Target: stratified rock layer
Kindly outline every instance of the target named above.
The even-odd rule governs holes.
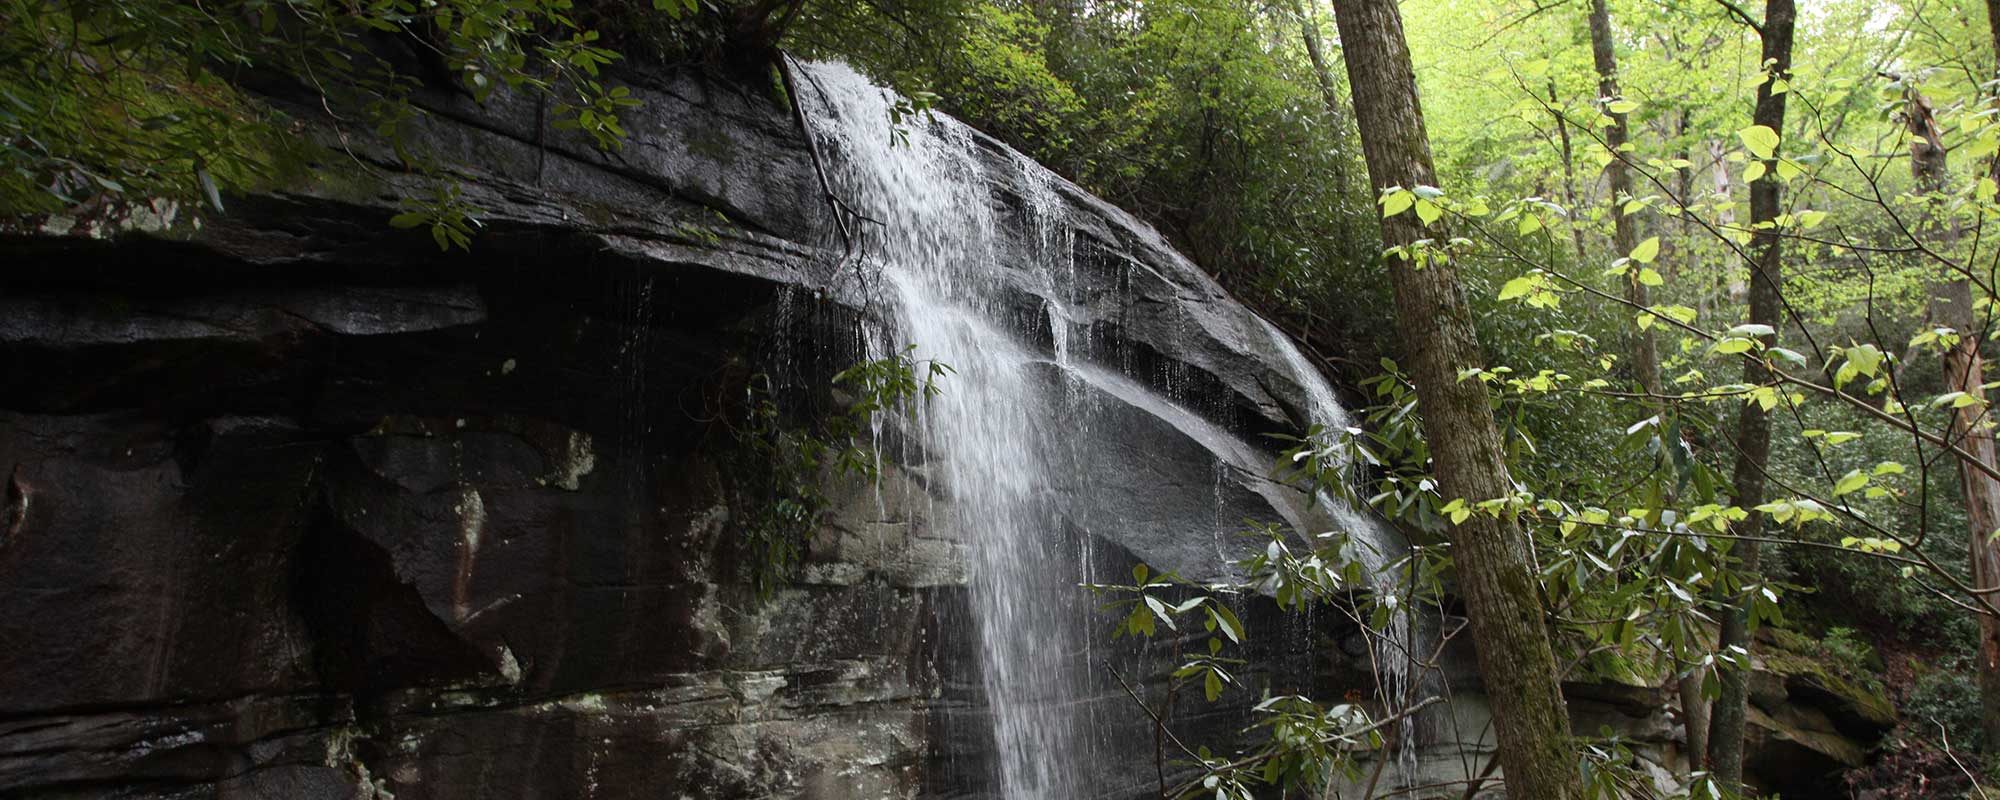
[[[423,230],[390,230],[387,218],[434,187],[395,169],[379,143],[325,126],[315,105],[263,87],[329,147],[326,163],[276,189],[230,198],[228,215],[196,214],[164,203],[40,221],[0,237],[0,796],[31,798],[814,798],[991,797],[989,737],[966,595],[965,543],[933,523],[950,494],[905,444],[877,487],[830,482],[831,510],[789,585],[763,597],[749,583],[743,540],[767,510],[743,480],[766,466],[741,441],[746,390],[766,375],[794,413],[834,407],[827,380],[861,356],[855,326],[877,307],[831,226],[806,147],[789,110],[749,83],[678,74],[634,74],[627,148],[609,155],[541,127],[533,105],[429,95],[421,141],[469,171],[461,187],[486,222],[469,253],[439,252]],[[1305,392],[1266,328],[1146,226],[1064,183],[1080,289],[1069,316],[1090,335],[1083,366],[1049,371],[1107,445],[1092,451],[1095,518],[1074,520],[1095,563],[1114,576],[1138,559],[1193,575],[1219,574],[1243,520],[1323,526],[1303,496],[1264,478],[1270,453],[1244,443],[1305,422]],[[1285,617],[1248,602],[1255,671],[1229,703],[1181,703],[1175,721],[1188,741],[1230,741],[1257,692],[1367,693],[1367,645],[1350,624]],[[1457,670],[1457,725],[1437,725],[1423,773],[1462,779],[1491,754],[1474,675]],[[1656,691],[1573,693],[1581,723],[1609,722],[1673,765],[1673,738]],[[1845,763],[1859,752],[1852,715],[1776,706],[1795,725],[1771,739]],[[1150,725],[1108,678],[1084,704],[1112,738],[1150,743]],[[999,218],[1023,220],[1013,152],[980,138]],[[1112,796],[1151,796],[1157,776],[1146,763],[1083,765]],[[1020,320],[1048,319],[1026,250],[1001,252],[993,268],[1015,275]],[[1106,653],[1145,692],[1173,642]]]
[[[196,214],[164,204],[37,221],[0,239],[0,481],[0,793],[10,797],[892,797],[988,795],[985,726],[966,606],[964,544],[929,521],[946,496],[920,465],[889,464],[879,487],[832,482],[833,509],[792,583],[764,598],[750,587],[742,540],[766,511],[745,493],[745,470],[769,469],[740,440],[746,389],[766,374],[793,411],[830,408],[827,378],[861,356],[855,326],[872,311],[864,277],[844,257],[790,109],[746,85],[688,75],[635,75],[629,146],[609,155],[537,126],[535,107],[433,95],[420,140],[469,170],[461,188],[486,222],[468,253],[438,251],[425,231],[388,228],[400,199],[432,191],[357,134],[331,148],[311,177],[230,200],[228,214]],[[1182,402],[1177,406],[1079,382],[1094,429],[1119,439],[1119,456],[1150,457],[1147,475],[1120,481],[1093,546],[1115,571],[1139,558],[1199,574],[1220,569],[1213,525],[1311,520],[1307,498],[1264,479],[1269,455],[1214,436],[1296,429],[1302,390],[1264,327],[1146,227],[1065,184],[1086,291],[1077,310],[1102,371]],[[1272,633],[1263,645],[1285,681],[1305,681],[1309,639]],[[1146,738],[1143,716],[1110,684],[1094,703]],[[311,106],[264,87],[329,145],[338,137]],[[1189,710],[1187,725],[1232,726],[1244,721],[1240,704]],[[1016,220],[1020,190],[1001,182],[993,202]],[[994,269],[1028,271],[1025,253],[1004,253]],[[1020,292],[1023,318],[1045,316],[1039,296]],[[995,163],[1017,156],[982,140]]]

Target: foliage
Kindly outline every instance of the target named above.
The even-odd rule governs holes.
[[[1580,7],[1501,0],[1419,0],[1404,7],[1443,186],[1393,187],[1364,208],[1339,81],[1317,81],[1302,33],[1326,28],[1317,4],[1187,0],[1156,3],[906,0],[809,11],[820,25],[797,35],[798,47],[848,57],[898,85],[937,91],[939,103],[1160,226],[1233,289],[1315,338],[1347,317],[1383,331],[1378,269],[1423,268],[1448,256],[1465,275],[1488,360],[1459,377],[1488,387],[1516,490],[1504,497],[1443,497],[1436,488],[1413,387],[1391,358],[1371,377],[1343,364],[1372,404],[1355,427],[1289,437],[1279,475],[1372,508],[1420,535],[1423,555],[1382,569],[1451,579],[1442,534],[1480,514],[1516,520],[1534,536],[1543,594],[1575,671],[1648,680],[1694,675],[1713,693],[1718,670],[1743,668],[1742,652],[1716,650],[1713,625],[1726,609],[1744,604],[1757,624],[1830,629],[1816,655],[1858,678],[1866,672],[1867,640],[1966,649],[1973,627],[1964,502],[1949,441],[1952,414],[1970,409],[1991,436],[1982,398],[1947,386],[1938,360],[1955,342],[1995,337],[1991,246],[1978,234],[1999,209],[1987,166],[2000,144],[1982,10],[1971,3],[1820,3],[1805,12],[1791,74],[1772,74],[1758,60],[1757,36],[1727,6],[1611,2],[1622,96],[1600,98]],[[1291,538],[1263,531],[1254,569],[1288,609],[1394,580],[1368,574],[1342,536]],[[1751,183],[1784,188],[1785,207],[1772,226],[1784,245],[1786,317],[1782,325],[1743,325]],[[1731,483],[1737,410],[1754,404],[1776,425],[1765,502],[1737,503]],[[1927,192],[1908,174],[1909,120],[1920,100],[1935,112],[1955,163],[1941,189]],[[1933,289],[1956,277],[1973,283],[1979,330],[1955,330],[1931,317]],[[1436,236],[1378,256],[1357,250],[1375,216],[1409,216]],[[1739,570],[1737,534],[1754,517],[1780,549],[1759,573]],[[1663,396],[1647,396],[1627,353],[1641,333],[1660,341]],[[1795,111],[1781,130],[1750,123],[1751,99],[1761,85],[1789,94]],[[1162,619],[1134,598],[1123,631],[1144,636]],[[1611,197],[1602,171],[1622,161],[1634,178],[1631,194]],[[1631,143],[1614,151],[1604,137],[1613,114],[1630,119]],[[1637,247],[1612,251],[1616,219],[1637,222]],[[1619,288],[1628,280],[1650,289],[1649,306],[1628,307]],[[1618,742],[1589,750],[1609,764],[1620,760]]]
[[[880,461],[870,442],[874,423],[885,414],[913,420],[919,405],[943,391],[939,381],[953,372],[945,362],[914,358],[915,344],[885,357],[859,362],[835,375],[831,382],[852,397],[841,410],[807,422],[791,421],[778,405],[768,376],[758,375],[747,386],[746,419],[735,431],[736,440],[752,455],[750,468],[742,471],[752,497],[746,507],[761,509],[747,527],[745,573],[760,595],[769,596],[798,566],[831,501],[824,490],[829,480],[857,479],[872,482],[880,479]]]
[[[1340,365],[1368,403],[1360,424],[1287,437],[1279,477],[1377,512],[1417,535],[1409,554],[1370,553],[1346,531],[1250,530],[1242,585],[1198,586],[1141,567],[1128,585],[1092,587],[1120,611],[1120,635],[1143,637],[1203,625],[1207,652],[1178,657],[1169,686],[1199,686],[1209,702],[1240,689],[1242,627],[1227,603],[1256,591],[1289,610],[1336,607],[1378,634],[1447,598],[1454,567],[1443,534],[1481,514],[1516,521],[1534,540],[1543,599],[1572,673],[1657,681],[1745,667],[1742,653],[1715,646],[1714,620],[1741,605],[1756,623],[1824,629],[1816,655],[1857,679],[1869,671],[1871,644],[1968,652],[1982,606],[1965,553],[1988,532],[1968,530],[1955,414],[1993,436],[1984,374],[1957,388],[1939,364],[1953,346],[2000,339],[1992,238],[2000,132],[1985,11],[1968,0],[1830,0],[1807,9],[1791,74],[1773,74],[1732,6],[1613,1],[1620,96],[1601,97],[1579,6],[1512,0],[1413,0],[1403,6],[1442,184],[1365,192],[1342,75],[1312,51],[1336,47],[1325,10],[1310,0],[871,0],[866,3],[639,0],[234,0],[17,0],[0,6],[0,204],[13,213],[81,212],[160,196],[221,210],[226,194],[280,179],[293,166],[296,124],[260,102],[245,76],[296,81],[333,116],[392,143],[398,168],[430,176],[433,192],[403,199],[392,226],[428,229],[439,248],[469,247],[481,216],[421,140],[421,87],[448,84],[480,101],[501,90],[550,100],[557,125],[615,151],[632,96],[602,74],[624,48],[665,59],[758,59],[770,44],[849,60],[905,91],[891,134],[933,107],[957,114],[1142,217],[1312,346],[1369,355]],[[768,380],[753,382],[739,436],[761,462],[752,486],[770,512],[748,535],[755,582],[766,592],[796,564],[827,505],[826,479],[876,477],[867,431],[877,415],[908,413],[949,369],[904,352],[847,369],[834,382],[854,398],[842,411],[808,420],[781,410]],[[1486,358],[1458,377],[1486,388],[1505,441],[1506,496],[1448,498],[1437,489],[1414,388],[1395,360],[1404,344],[1386,321],[1382,269],[1426,269],[1448,258],[1465,276]],[[1353,752],[1381,747],[1382,719],[1360,704],[1262,697],[1254,741],[1235,756],[1183,752],[1203,773],[1185,792],[1240,798],[1259,785],[1305,785],[1354,770]],[[1961,748],[1976,740],[1972,687],[1958,669],[1925,672],[1904,711],[1941,722]],[[1761,232],[1783,241],[1785,320],[1742,325],[1750,238]],[[1770,413],[1774,428],[1765,503],[1734,498],[1735,416],[1749,406]],[[1625,785],[1629,746],[1603,735],[1580,744],[1578,764],[1599,792]],[[1776,128],[1750,124],[1750,100],[1760,86],[1788,93],[1795,112]],[[1931,184],[1909,170],[1929,119],[1951,166]],[[1662,394],[1650,395],[1627,353],[1642,334],[1660,342]],[[1779,554],[1758,573],[1740,570],[1741,530],[1753,519]],[[1970,284],[1972,326],[1945,322],[1932,296],[1954,280]],[[1750,185],[1783,188],[1782,216],[1761,230],[1746,219]],[[1412,220],[1431,237],[1385,253],[1372,245],[1380,219]],[[1631,193],[1613,197],[1603,169],[1621,161],[1634,177]],[[1614,114],[1630,121],[1631,142],[1615,150],[1605,136]],[[1618,219],[1637,223],[1637,247],[1613,245]],[[1644,307],[1624,301],[1627,281],[1651,291]]]
[[[1281,531],[1267,527],[1245,535],[1270,538],[1264,552],[1242,563],[1254,578],[1243,585],[1195,585],[1172,573],[1154,573],[1145,563],[1134,565],[1132,584],[1092,584],[1090,591],[1110,598],[1103,606],[1119,613],[1113,636],[1153,637],[1163,629],[1174,634],[1198,619],[1208,634],[1205,654],[1183,656],[1176,637],[1174,660],[1181,663],[1170,674],[1161,708],[1150,712],[1162,728],[1182,685],[1199,682],[1205,701],[1215,703],[1231,688],[1242,688],[1233,672],[1245,661],[1224,655],[1225,647],[1242,647],[1249,633],[1224,599],[1274,589],[1294,608],[1344,591],[1343,576],[1361,576],[1355,562],[1328,562],[1315,555],[1294,558]],[[1252,708],[1257,745],[1246,754],[1226,758],[1207,749],[1183,750],[1175,765],[1196,766],[1201,773],[1164,793],[1173,797],[1253,798],[1258,786],[1317,786],[1336,779],[1352,780],[1360,776],[1356,753],[1384,747],[1383,729],[1395,720],[1375,720],[1361,703],[1323,704],[1302,695],[1273,695],[1267,692]]]
[[[1903,713],[1916,724],[1917,732],[1934,737],[1936,730],[1924,730],[1940,724],[1948,731],[1954,747],[1970,753],[1989,753],[1983,738],[1979,717],[1979,693],[1970,659],[1960,655],[1918,673],[1903,705]]]
[[[446,166],[425,151],[412,122],[429,112],[412,96],[427,80],[450,81],[479,102],[500,90],[532,93],[549,99],[555,126],[581,132],[602,149],[616,149],[625,135],[618,112],[637,104],[624,87],[605,85],[601,71],[620,56],[599,44],[600,33],[577,23],[572,0],[375,0],[359,3],[318,0],[242,0],[208,4],[159,0],[21,0],[0,6],[0,207],[13,214],[86,210],[117,202],[161,198],[204,203],[222,212],[224,194],[274,180],[297,162],[294,124],[240,88],[245,77],[270,86],[289,79],[306,88],[336,121],[356,121],[391,143],[404,169],[431,175],[438,187],[433,197],[407,199],[397,227],[428,226],[440,248],[468,246],[478,211],[460,199]],[[693,9],[677,0],[667,10],[678,16]]]
[[[812,3],[786,44],[810,55],[844,58],[906,93],[935,92],[939,106],[1158,227],[1239,296],[1252,301],[1327,351],[1370,352],[1386,342],[1385,287],[1359,267],[1375,257],[1350,114],[1328,107],[1300,38],[1308,25],[1331,32],[1327,18],[1300,15],[1303,4],[1247,0],[1028,2],[1024,0],[882,0],[866,3]],[[1327,74],[1337,92],[1341,77],[1335,69]]]

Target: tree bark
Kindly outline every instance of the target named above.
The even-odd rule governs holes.
[[[1343,121],[1342,106],[1334,76],[1324,54],[1324,47],[1317,19],[1319,9],[1318,0],[1293,0],[1292,8],[1299,21],[1302,38],[1327,115],[1332,137],[1337,140],[1342,136]],[[1335,180],[1342,188],[1348,184],[1343,160],[1335,159]],[[1309,10],[1307,2],[1312,3]]]
[[[1984,337],[1974,311],[1972,285],[1965,277],[1952,277],[1932,287],[1931,318],[1961,335],[1959,341],[1943,355],[1943,374],[1947,391],[1964,393],[1978,399],[1979,403],[1953,411],[1949,436],[1974,458],[1989,465],[1995,464],[1994,434],[1986,417],[1983,358],[1978,345]],[[1968,541],[1974,591],[2000,588],[2000,550],[1992,536],[2000,527],[2000,485],[1960,458],[1958,472],[1969,522]],[[1927,198],[1945,191],[1948,171],[1948,152],[1928,101],[1914,85],[1906,89],[1904,117],[1911,139],[1911,174],[1918,194]],[[1980,613],[1977,658],[1981,696],[1981,724],[1988,743],[2000,742],[2000,620],[1988,613]],[[1959,236],[1952,223],[1933,213],[1926,213],[1919,232],[1936,251],[1950,254]]]
[[[1302,39],[1311,65],[1315,80],[1330,119],[1338,125],[1343,105],[1339,98],[1333,73],[1324,55],[1324,49],[1316,18],[1318,9],[1317,0],[1312,0],[1314,5],[1309,11],[1304,0],[1293,0],[1292,8],[1299,21]]]
[[[1721,140],[1709,140],[1708,147],[1713,164],[1712,177],[1713,195],[1719,200],[1727,200],[1730,195],[1730,180],[1726,147]],[[1723,275],[1721,285],[1726,300],[1733,305],[1746,303],[1748,287],[1737,275],[1736,271],[1725,266],[1721,271]],[[1736,225],[1735,209],[1731,207],[1716,213],[1716,225],[1723,230],[1729,230]],[[1699,308],[1705,313],[1709,310],[1708,303],[1709,294],[1705,286]]]
[[[1961,482],[1965,486],[1972,537],[1970,542],[1975,590],[2000,588],[2000,546],[1993,535],[2000,532],[2000,487],[1961,464]],[[1981,617],[1978,657],[1982,703],[1982,725],[1988,749],[2000,748],[2000,621],[1985,613]],[[1971,288],[1967,280],[1954,281],[1952,301],[1962,318],[1947,322],[1955,328],[1963,320],[1963,338],[1946,360],[1946,375],[1970,378],[1953,390],[1976,391],[1984,401],[1980,339],[1972,322]],[[1989,464],[1996,463],[1994,436],[1988,430],[1965,441],[1969,453]],[[1996,71],[2000,74],[2000,0],[1986,0]],[[1966,412],[1986,407],[1984,402],[1954,414],[1954,435],[1960,424],[1970,424]],[[1989,176],[2000,182],[2000,154],[1989,163]],[[1980,501],[1974,502],[1973,482],[1981,483]],[[2000,106],[2000,94],[1991,100]]]
[[[1753,511],[1747,519],[1737,524],[1733,533],[1750,538],[1738,539],[1735,547],[1746,590],[1735,595],[1721,623],[1718,652],[1741,660],[1738,665],[1720,670],[1721,691],[1714,707],[1709,740],[1710,767],[1717,781],[1741,794],[1744,757],[1744,738],[1753,640],[1750,635],[1748,609],[1755,583],[1760,579],[1760,546],[1754,537],[1761,535],[1762,514]],[[1774,223],[1780,214],[1783,184],[1776,177],[1775,164],[1767,164],[1767,174],[1750,185],[1752,274],[1749,287],[1750,323],[1770,326],[1775,331],[1782,323],[1782,242]],[[1775,77],[1789,77],[1795,14],[1794,0],[1768,0],[1764,23],[1759,27],[1764,63],[1770,65],[1774,78],[1760,84],[1753,121],[1783,135],[1787,92],[1772,93]],[[1735,505],[1748,509],[1763,503],[1770,442],[1770,420],[1760,404],[1749,403],[1738,413],[1737,454],[1732,480]],[[1754,360],[1745,362],[1745,382],[1754,384],[1768,381],[1767,368]]]
[[[2000,73],[2000,0],[1986,0],[1986,8],[1989,20],[1989,28],[1994,48],[1994,55],[1996,59],[1995,68],[1996,73]],[[1996,172],[2000,172],[2000,158],[1995,158]]]
[[[1580,263],[1587,261],[1587,252],[1578,218],[1582,212],[1576,185],[1573,142],[1569,132],[1569,124],[1561,111],[1559,97],[1554,79],[1550,79],[1547,84],[1549,112],[1559,140],[1564,176],[1563,189],[1570,219],[1570,234]]]
[[[1509,796],[1542,800],[1574,800],[1583,796],[1569,735],[1569,722],[1534,570],[1531,542],[1514,521],[1476,514],[1451,532],[1452,552],[1481,671],[1492,705],[1499,755]],[[1456,267],[1443,257],[1421,267],[1390,257],[1397,315],[1405,332],[1409,357],[1441,490],[1448,496],[1477,500],[1503,496],[1512,490],[1485,387],[1478,381],[1458,381],[1458,370],[1482,363],[1473,320]],[[1366,162],[1373,186],[1379,191],[1394,186],[1410,188],[1437,184],[1402,21],[1395,0],[1335,0],[1336,16]],[[1448,240],[1441,231],[1427,231],[1412,212],[1382,219],[1382,236],[1387,247],[1406,247],[1420,239]]]
[[[1588,17],[1594,66],[1598,75],[1600,101],[1608,104],[1622,97],[1607,0],[1592,0]],[[1694,672],[1676,682],[1681,709],[1681,720],[1691,767],[1695,769],[1705,755],[1709,722],[1707,702],[1701,693],[1702,675]],[[1629,168],[1620,157],[1612,159],[1604,169],[1609,195],[1609,211],[1614,221],[1614,257],[1626,257],[1637,247],[1636,219],[1623,211],[1623,204],[1632,197]],[[1637,331],[1629,343],[1631,368],[1642,389],[1651,397],[1646,404],[1656,412],[1664,412],[1663,387],[1655,335],[1650,328]],[[1629,264],[1623,281],[1626,300],[1638,308],[1650,307],[1649,289],[1640,279],[1639,264]],[[1613,123],[1606,132],[1606,142],[1615,154],[1621,154],[1630,137],[1628,115],[1605,108]],[[1691,183],[1691,170],[1679,170],[1680,190],[1684,202]],[[1684,129],[1686,117],[1684,113],[1680,121]]]
[[[1962,279],[1947,282],[1934,299],[1939,321],[1961,333],[1961,340],[1943,356],[1947,390],[1964,392],[1979,398],[1983,402],[1954,411],[1950,437],[1973,457],[1989,465],[1995,464],[1994,433],[1984,418],[1983,360],[1979,350],[1980,332],[1971,309],[1973,297],[1969,281]],[[1974,591],[2000,589],[2000,550],[1993,537],[2000,528],[2000,485],[1961,460],[1959,467],[1960,484],[1966,499],[1973,586]],[[2000,620],[1989,613],[1980,613],[1977,655],[1981,701],[1981,725],[1988,743],[2000,742]]]
[[[1608,191],[1609,212],[1614,222],[1614,258],[1625,258],[1637,245],[1636,219],[1623,212],[1623,206],[1631,197],[1631,176],[1621,156],[1630,136],[1627,114],[1613,111],[1607,107],[1605,111],[1612,121],[1605,134],[1606,143],[1615,156],[1604,168]],[[1613,36],[1606,0],[1592,0],[1588,18],[1594,65],[1599,78],[1600,101],[1608,104],[1621,98]],[[1647,394],[1657,396],[1662,394],[1656,341],[1653,331],[1649,328],[1637,332],[1629,344],[1633,373]],[[1648,287],[1640,280],[1641,264],[1630,263],[1624,276],[1624,293],[1627,301],[1638,308],[1650,307]]]

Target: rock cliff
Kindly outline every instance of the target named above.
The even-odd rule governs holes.
[[[928,522],[943,496],[892,463],[880,487],[835,486],[835,507],[792,585],[762,599],[745,583],[740,538],[754,513],[740,500],[733,418],[752,373],[813,388],[862,355],[854,327],[872,311],[844,257],[790,108],[749,84],[685,73],[628,75],[644,106],[628,115],[631,143],[610,155],[538,126],[533,106],[430,95],[422,140],[467,172],[461,186],[485,222],[469,253],[441,253],[424,233],[386,227],[401,198],[431,191],[360,133],[341,130],[280,87],[261,87],[327,148],[308,176],[229,200],[226,215],[153,205],[32,221],[0,239],[0,375],[0,481],[0,795],[32,797],[891,797],[982,793],[977,663],[968,655],[963,544]],[[1142,224],[1065,184],[1088,295],[1078,307],[1105,366],[1138,388],[1093,402],[1096,417],[1155,467],[1121,482],[1119,535],[1094,544],[1107,558],[1214,568],[1213,520],[1302,521],[1310,503],[1263,478],[1269,455],[1221,447],[1211,434],[1295,430],[1303,390],[1262,324]],[[993,203],[1012,209],[1021,189],[997,182]],[[982,138],[987,158],[1016,157]]]
[[[431,192],[363,133],[342,129],[284,85],[258,87],[322,146],[320,164],[210,214],[158,204],[31,221],[0,238],[0,716],[0,795],[26,797],[468,798],[991,797],[989,738],[968,614],[966,543],[936,520],[950,497],[920,463],[887,463],[880,486],[829,483],[832,508],[790,584],[763,598],[747,582],[742,540],[760,510],[745,497],[738,423],[754,375],[772,376],[798,408],[824,407],[829,376],[864,356],[856,328],[878,311],[833,226],[805,139],[787,106],[757,83],[684,72],[633,72],[628,146],[609,155],[543,126],[532,104],[429,94],[422,140],[466,173],[460,185],[485,222],[469,252],[440,252],[425,233],[386,227],[402,198]],[[1067,531],[1111,575],[1140,560],[1198,576],[1220,572],[1243,520],[1326,525],[1304,495],[1269,481],[1261,433],[1297,431],[1313,413],[1309,387],[1269,329],[1143,224],[1066,183],[1058,183],[1080,287],[1067,313],[1088,339],[1085,362],[1065,378],[1110,459],[1144,471],[1093,471],[1097,515]],[[1257,685],[1334,696],[1369,686],[1355,632],[1252,608]],[[976,136],[997,219],[1026,225],[1012,151]],[[1672,732],[1650,695],[1581,705],[1671,751]],[[1025,244],[995,253],[1025,331],[1047,317]],[[1150,742],[1146,721],[1108,680],[1088,702],[1108,738]],[[1145,763],[1092,766],[1111,796],[1145,796],[1154,777]],[[1245,722],[1241,703],[1183,707],[1190,737]],[[1480,755],[1476,702],[1460,735]],[[1150,674],[1141,652],[1118,662],[1137,679]],[[1049,350],[1058,334],[1044,325],[1030,345]]]

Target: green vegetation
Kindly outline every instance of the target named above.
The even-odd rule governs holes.
[[[600,71],[620,55],[599,45],[600,33],[579,23],[571,0],[371,0],[355,3],[314,0],[243,0],[210,4],[159,0],[14,0],[0,5],[0,207],[9,211],[86,213],[114,203],[162,199],[201,202],[223,212],[223,194],[272,182],[295,166],[291,122],[245,92],[243,79],[305,86],[331,118],[389,140],[403,169],[437,177],[435,196],[409,199],[397,227],[429,226],[440,247],[468,247],[477,211],[459,200],[448,169],[410,135],[410,120],[427,112],[411,96],[426,82],[447,81],[480,101],[502,87],[548,97],[556,126],[582,131],[601,148],[616,148],[624,135],[617,112],[633,104],[624,88],[602,84]],[[690,10],[678,0],[663,12],[682,16]]]
[[[787,414],[780,406],[767,375],[757,374],[748,384],[743,420],[731,430],[748,460],[737,471],[748,498],[737,506],[764,511],[746,524],[744,571],[746,579],[765,597],[792,576],[830,504],[825,489],[830,480],[880,480],[880,459],[872,444],[871,425],[882,414],[913,420],[919,404],[943,391],[938,382],[953,372],[944,362],[914,358],[915,344],[885,358],[862,361],[833,376],[833,388],[845,401],[831,414]]]
[[[441,248],[471,246],[478,219],[441,164],[407,136],[422,83],[480,98],[501,89],[545,96],[559,125],[615,150],[630,97],[606,73],[624,53],[770,71],[779,51],[848,59],[909,95],[908,114],[933,106],[965,118],[1143,218],[1307,345],[1370,401],[1363,428],[1290,439],[1284,477],[1368,505],[1417,534],[1421,548],[1396,565],[1411,596],[1379,598],[1345,535],[1297,541],[1260,530],[1241,587],[1197,587],[1143,570],[1130,585],[1097,587],[1120,604],[1121,632],[1144,637],[1198,623],[1216,634],[1172,676],[1212,700],[1239,690],[1241,625],[1223,604],[1255,589],[1290,608],[1336,605],[1375,629],[1475,584],[1547,629],[1557,674],[1684,679],[1679,703],[1741,718],[1755,629],[1783,628],[1766,659],[1864,702],[1887,686],[1904,714],[1895,749],[1992,762],[2000,741],[2000,488],[1984,361],[1996,336],[1995,157],[2000,148],[1992,6],[1957,0],[1761,4],[1443,0],[1340,4],[1342,19],[1316,0],[668,0],[646,4],[557,0],[246,0],[219,4],[13,0],[0,4],[0,198],[10,213],[74,213],[160,196],[224,211],[226,195],[284,177],[292,122],[259,101],[251,79],[297,82],[337,116],[397,144],[398,168],[431,176],[436,188],[385,224],[428,228]],[[907,408],[943,373],[904,354],[841,374],[857,401],[820,421],[787,420],[767,394],[753,394],[740,436],[771,465],[759,490],[772,512],[751,537],[761,586],[794,564],[827,502],[817,488],[825,474],[873,475],[862,441],[868,414]],[[1188,749],[1204,776],[1165,793],[1231,797],[1354,771],[1351,750],[1377,748],[1398,722],[1352,703],[1264,697],[1254,739],[1230,754]],[[1587,795],[1632,785],[1628,744],[1582,731],[1561,746]],[[1696,792],[1733,793],[1741,730],[1720,723],[1699,763],[1683,775]],[[1408,48],[1414,88],[1340,64]],[[1368,126],[1369,100],[1422,101],[1420,126]],[[1516,540],[1531,542],[1534,572],[1484,569],[1468,552],[1506,556]],[[1904,760],[1936,784],[1972,788],[1951,757]],[[1400,14],[1400,27],[1350,28],[1364,12]],[[1435,320],[1413,312],[1414,299],[1441,298]],[[1882,683],[1881,671],[1915,675],[1913,688]],[[1449,338],[1446,357],[1407,346]]]

